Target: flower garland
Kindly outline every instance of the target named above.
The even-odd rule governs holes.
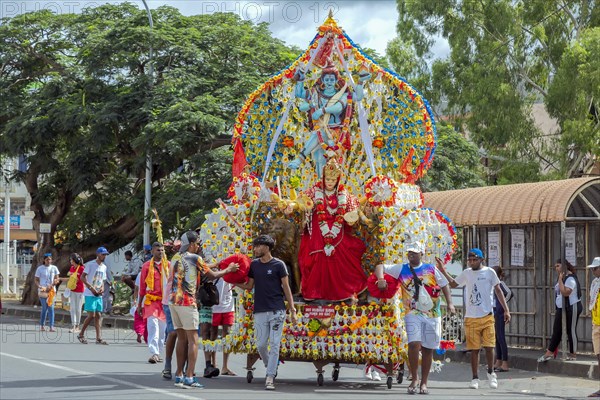
[[[383,175],[378,175],[369,179],[365,184],[365,195],[370,204],[377,207],[382,206],[389,207],[395,204],[396,200],[396,195],[398,191],[398,184],[392,179]]]
[[[407,340],[403,316],[404,310],[397,296],[392,299],[373,302],[363,305],[349,305],[344,303],[332,306],[335,311],[326,318],[316,318],[306,307],[315,307],[296,303],[298,324],[292,325],[288,315],[283,330],[280,351],[282,357],[310,360],[325,359],[335,359],[356,363],[372,362],[376,363],[399,362],[407,359]],[[235,322],[229,334],[220,340],[212,341],[198,341],[206,351],[224,350],[230,352],[250,354],[257,351],[254,335],[253,296],[249,291],[240,296]]]
[[[315,207],[320,230],[322,234],[325,243],[324,250],[327,257],[334,253],[335,248],[333,244],[335,240],[341,231],[344,221],[344,214],[346,209],[347,197],[343,185],[338,185],[337,199],[336,209],[332,210],[326,202],[325,199],[325,191],[322,182],[318,182],[314,197]],[[334,222],[330,228],[327,221],[327,213],[334,215]]]
[[[232,204],[243,204],[249,201],[251,204],[258,200],[261,188],[260,182],[258,178],[245,172],[238,177],[234,177],[232,183],[229,188],[227,194],[230,199]],[[243,193],[246,187],[247,192]]]

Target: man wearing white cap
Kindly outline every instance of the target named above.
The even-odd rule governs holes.
[[[592,263],[586,267],[592,272],[595,279],[591,282],[590,293],[589,309],[592,316],[592,337],[593,349],[598,359],[599,367],[600,365],[600,257],[595,257]],[[600,398],[600,390],[598,390],[587,397],[596,397]]]
[[[409,394],[428,394],[427,381],[433,359],[433,351],[439,347],[441,336],[440,290],[443,293],[450,313],[455,313],[447,280],[433,265],[421,263],[424,247],[421,243],[416,243],[407,247],[407,257],[409,262],[404,264],[382,265],[377,266],[374,273],[378,279],[377,285],[380,290],[386,290],[387,282],[384,278],[384,272],[399,280],[402,287],[402,298],[406,311],[405,321],[408,340],[408,352],[410,373],[412,380],[407,390]],[[419,352],[422,354],[421,371],[421,381],[418,385]]]

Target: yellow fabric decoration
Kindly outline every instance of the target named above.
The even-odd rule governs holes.
[[[145,283],[148,291],[154,291],[154,281],[155,267],[154,258],[150,259],[150,263],[147,276],[146,275]],[[161,284],[161,288],[164,286],[163,281],[164,283],[165,275],[168,271],[167,269],[168,261],[165,255],[162,257],[160,270],[161,272],[160,276]],[[146,293],[146,297],[145,304],[150,304],[151,301],[162,300],[162,296],[154,295]]]

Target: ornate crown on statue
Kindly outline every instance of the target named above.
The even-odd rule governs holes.
[[[327,162],[324,168],[324,176],[338,178],[342,175],[342,169],[340,165],[335,158],[336,157],[330,157]]]

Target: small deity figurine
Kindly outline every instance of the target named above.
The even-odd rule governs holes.
[[[359,82],[352,91],[330,59],[328,63],[323,69],[320,76],[309,91],[304,86],[305,73],[302,69],[298,69],[295,76],[296,82],[295,96],[300,99],[299,110],[303,112],[308,111],[310,116],[309,123],[311,134],[298,157],[292,160],[288,165],[291,169],[297,169],[308,156],[312,156],[318,176],[322,178],[322,170],[328,158],[336,156],[340,158],[351,148],[349,125],[353,112],[353,101],[360,101],[364,98],[363,83],[372,76],[363,68],[359,74]]]
[[[359,219],[355,217],[359,207],[358,199],[348,192],[340,183],[342,172],[340,166],[335,158],[329,158],[323,170],[323,179],[302,195],[311,199],[313,204],[307,223],[301,237],[299,256],[299,263],[302,276],[301,291],[305,300],[317,300],[340,301],[354,298],[367,288],[367,277],[360,261],[365,250],[364,242],[354,235],[352,225]]]

